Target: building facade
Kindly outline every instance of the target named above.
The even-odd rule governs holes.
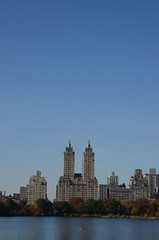
[[[107,183],[108,185],[112,185],[117,186],[119,183],[119,179],[117,175],[115,175],[115,172],[112,172],[110,176],[107,177]]]
[[[64,153],[63,166],[63,176],[60,177],[58,183],[56,187],[56,201],[65,201],[69,202],[70,198],[78,197],[83,199],[87,199],[91,198],[96,200],[98,196],[97,197],[98,191],[98,182],[94,175],[94,161],[95,163],[94,153],[91,146],[89,142],[83,154],[82,161],[82,174],[80,173],[76,173],[74,172],[75,166],[75,154],[73,150],[73,148],[70,141],[69,142]]]
[[[115,185],[117,186],[112,187],[114,186],[110,186],[108,193],[109,200],[110,199],[116,199],[121,201],[122,200],[131,200],[131,191],[128,187],[127,189],[126,186],[122,185]]]
[[[0,200],[5,200],[6,198],[5,193],[4,191],[4,195],[2,191],[0,191]]]
[[[150,168],[148,172],[149,173],[144,173],[144,177],[147,179],[149,188],[149,192],[148,193],[150,198],[156,191],[156,187],[157,189],[159,186],[159,174],[156,173],[156,169],[154,168]]]
[[[136,200],[142,198],[148,199],[149,197],[149,190],[148,181],[142,172],[142,170],[140,169],[135,169],[133,177],[132,175],[129,182],[129,184],[128,188],[129,187],[131,191],[131,200]]]
[[[20,189],[20,200],[27,200],[27,187],[23,186],[21,186]]]
[[[41,171],[36,171],[36,175],[32,176],[29,180],[29,184],[27,185],[26,190],[27,204],[32,204],[37,200],[43,198],[41,199],[46,199],[47,197],[47,183],[45,177],[41,176]]]
[[[125,184],[120,185],[100,184],[99,185],[99,195],[98,195],[100,200],[109,199],[126,200],[130,200],[131,198],[131,190],[128,188],[126,188]]]
[[[104,200],[109,198],[109,191],[110,185],[104,184],[99,184],[98,189],[98,199],[100,200]]]

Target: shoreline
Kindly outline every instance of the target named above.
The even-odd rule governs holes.
[[[10,217],[12,218],[17,217],[21,218],[19,217],[27,217],[25,218],[33,217],[44,218],[48,217],[51,218],[49,217],[65,218],[102,218],[119,219],[126,219],[143,220],[159,220],[159,217],[142,216],[124,216],[120,215],[122,216],[114,215],[75,215],[61,216],[47,215],[49,216],[45,215],[29,215],[31,216],[25,215],[13,215],[7,216],[7,215],[5,216],[0,216],[0,218],[6,217],[10,218]]]

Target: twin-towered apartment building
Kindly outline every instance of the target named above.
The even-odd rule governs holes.
[[[88,144],[85,148],[82,158],[82,173],[75,173],[75,153],[72,146],[70,140],[64,152],[63,163],[63,175],[59,179],[58,183],[56,187],[56,201],[68,201],[72,198],[81,198],[85,200],[90,198],[95,200],[102,199],[114,198],[120,200],[136,200],[142,198],[150,199],[150,196],[158,194],[159,184],[159,174],[156,173],[156,169],[150,168],[148,173],[142,173],[142,169],[135,169],[133,176],[131,176],[128,187],[125,186],[125,184],[120,185],[119,182],[118,176],[116,176],[114,172],[107,178],[107,184],[98,184],[98,181],[94,174],[95,170],[95,156],[92,147],[89,141]],[[29,182],[26,187],[21,187],[20,192],[20,198],[22,199],[26,198],[29,205],[30,204],[34,203],[37,199],[42,198],[47,198],[47,183],[45,178],[41,176],[41,172],[37,171],[35,176],[30,177]]]
[[[91,198],[97,200],[98,198],[98,182],[95,176],[94,175],[94,162],[95,160],[94,153],[91,146],[89,142],[84,151],[82,159],[82,174],[80,173],[75,173],[75,154],[73,150],[73,148],[70,141],[69,142],[64,153],[63,166],[63,176],[61,176],[58,183],[56,187],[56,200],[59,201],[68,201],[72,198],[74,197],[78,197],[83,199],[87,199]]]

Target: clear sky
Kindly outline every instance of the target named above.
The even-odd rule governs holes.
[[[159,1],[135,0],[131,1],[125,0],[82,0],[78,1],[72,0],[26,0],[0,0],[0,7],[0,189],[8,194],[19,191],[20,186],[27,184],[30,176],[34,175],[37,170],[41,170],[48,183],[48,195],[50,200],[54,199],[57,181],[62,174],[63,152],[70,139],[76,155],[76,172],[82,172],[82,155],[89,139],[95,154],[95,175],[100,183],[106,183],[106,177],[114,170],[119,177],[119,181],[128,185],[129,178],[133,173],[135,168],[140,168],[146,173],[150,167],[156,168],[159,174]]]

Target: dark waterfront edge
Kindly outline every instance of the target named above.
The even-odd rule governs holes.
[[[51,216],[72,217],[96,217],[119,218],[144,219],[151,219],[149,220],[159,219],[159,200],[155,200],[151,201],[144,199],[139,199],[135,201],[120,201],[115,199],[97,200],[90,199],[84,200],[75,198],[77,199],[73,199],[69,202],[52,202],[47,199],[41,199],[37,200],[34,204],[30,205],[23,201],[17,203],[10,199],[4,201],[0,201],[0,216],[20,216],[24,217],[29,216],[36,216],[47,217]]]

